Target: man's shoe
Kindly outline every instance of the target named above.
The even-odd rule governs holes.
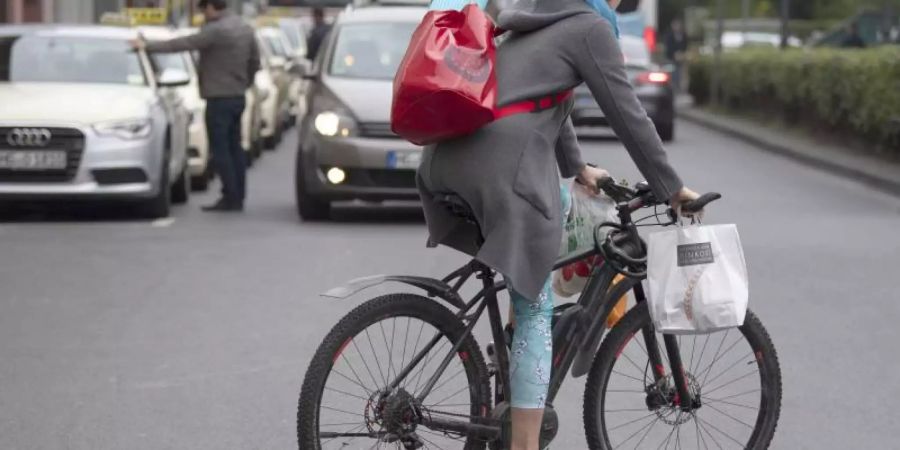
[[[237,204],[227,201],[224,199],[220,199],[214,204],[202,207],[202,210],[206,212],[239,212],[243,211],[243,204]]]

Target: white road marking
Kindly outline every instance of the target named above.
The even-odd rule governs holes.
[[[165,217],[167,218],[162,218],[154,220],[151,224],[152,227],[163,228],[169,227],[174,224],[176,219],[172,217]]]

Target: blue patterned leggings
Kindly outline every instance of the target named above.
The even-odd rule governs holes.
[[[511,406],[515,408],[538,409],[544,408],[550,380],[552,361],[552,332],[551,328],[553,308],[552,280],[549,276],[536,302],[511,289],[510,293],[515,319],[515,330],[512,347],[510,368],[511,376],[510,385],[512,397]],[[564,182],[561,189],[563,217],[567,217],[571,204],[571,192]]]

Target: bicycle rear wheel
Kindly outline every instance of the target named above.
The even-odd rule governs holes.
[[[418,423],[417,417],[443,417],[466,421],[485,416],[490,409],[490,392],[488,373],[481,351],[471,335],[464,340],[455,358],[441,375],[430,394],[420,403],[416,398],[452,347],[463,336],[464,324],[446,308],[431,299],[411,294],[393,294],[371,300],[354,309],[335,326],[319,347],[306,373],[299,400],[297,425],[300,450],[363,448],[414,449],[411,438],[427,449],[484,449],[485,442],[463,436],[434,431]],[[389,389],[388,385],[432,339],[439,339],[396,389]]]
[[[766,449],[773,438],[779,417],[782,391],[781,373],[776,351],[768,334],[758,318],[749,310],[743,327],[711,334],[678,337],[679,347],[686,378],[693,396],[700,396],[700,406],[690,412],[682,412],[660,333],[653,331],[646,303],[641,303],[631,310],[613,329],[603,343],[595,359],[587,381],[584,404],[584,424],[590,449],[662,449],[669,448],[726,449],[733,448]],[[666,367],[659,368],[667,374],[656,382],[643,333],[644,328],[654,333]]]

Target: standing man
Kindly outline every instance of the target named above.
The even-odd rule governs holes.
[[[252,85],[256,73],[260,67],[260,58],[254,30],[239,17],[227,10],[227,0],[199,0],[198,7],[204,13],[205,23],[197,34],[167,41],[145,42],[141,39],[132,41],[132,47],[150,52],[174,52],[195,51],[199,52],[198,70],[201,96],[206,100],[206,125],[214,167],[222,183],[222,196],[216,203],[203,207],[203,211],[220,212],[238,212],[243,210],[246,192],[245,183],[247,164],[241,142],[241,118],[245,105],[245,92]]]
[[[682,85],[682,77],[683,65],[686,58],[687,46],[687,38],[681,20],[676,18],[671,22],[669,30],[665,38],[665,51],[667,60],[674,66],[673,77],[673,84],[677,91],[681,91]]]
[[[308,48],[307,57],[310,61],[314,61],[321,45],[325,40],[331,30],[331,26],[325,22],[325,18],[324,9],[320,7],[314,7],[312,13],[314,25],[308,36],[307,42]]]

